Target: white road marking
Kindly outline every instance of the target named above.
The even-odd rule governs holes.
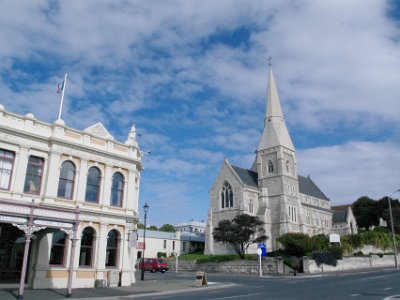
[[[243,297],[255,296],[264,295],[263,293],[254,293],[252,294],[246,294],[231,296],[224,297],[212,298],[206,299],[209,300],[213,300],[230,299],[239,298],[243,299]]]
[[[360,294],[352,294],[349,296],[353,297],[360,296]]]
[[[392,288],[391,287],[387,287],[387,288],[382,289],[386,291],[387,290],[391,290]]]

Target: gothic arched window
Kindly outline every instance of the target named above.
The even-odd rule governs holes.
[[[268,163],[268,171],[269,173],[273,173],[274,169],[274,168],[273,164],[271,160],[269,160]]]
[[[221,208],[224,208],[233,207],[233,191],[231,185],[227,182],[225,181],[222,189],[221,196]]]
[[[111,198],[111,205],[113,206],[117,206],[121,207],[122,206],[123,198],[124,182],[124,178],[122,174],[118,172],[113,175],[112,183]]]
[[[68,199],[72,199],[73,197],[73,193],[75,176],[76,168],[75,170],[75,165],[70,161],[64,161],[62,164],[60,173],[58,189],[57,196],[60,197]]]

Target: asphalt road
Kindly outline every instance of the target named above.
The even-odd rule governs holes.
[[[247,300],[254,299],[308,299],[320,299],[324,300],[337,299],[350,299],[354,300],[363,299],[400,299],[400,270],[389,269],[391,270],[385,270],[355,273],[306,275],[277,277],[260,277],[245,275],[237,275],[207,274],[209,286],[213,286],[213,282],[228,283],[233,283],[226,287],[216,289],[198,288],[190,292],[184,292],[147,297],[142,295],[141,299],[148,299],[215,300],[243,299]],[[160,276],[160,281],[164,275],[171,279],[187,279],[187,276],[194,276],[189,274],[177,274],[170,272],[167,274],[157,274],[152,276]],[[129,299],[129,297],[124,297],[124,299]]]

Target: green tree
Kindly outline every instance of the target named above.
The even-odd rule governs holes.
[[[157,226],[153,225],[152,225],[147,228],[150,230],[158,231],[156,230],[158,230]]]
[[[382,214],[382,209],[380,203],[368,197],[365,196],[360,198],[355,202],[354,202],[352,206],[353,210],[357,223],[360,228],[364,228],[368,230],[371,226],[375,226],[379,225],[379,219]]]
[[[174,232],[176,231],[173,225],[167,224],[165,224],[161,226],[159,230],[161,231],[168,232]]]
[[[138,229],[144,229],[144,224],[142,223],[138,223],[137,228]]]
[[[246,214],[241,214],[236,216],[233,220],[223,220],[219,222],[213,233],[214,238],[217,242],[221,242],[232,246],[241,259],[245,259],[245,253],[248,248],[251,244],[265,241],[267,237],[264,232],[263,222],[258,219],[257,217]]]
[[[394,230],[396,233],[400,233],[400,203],[398,199],[394,199],[390,198],[390,200],[392,211]],[[385,197],[377,201],[379,202],[382,214],[381,216],[386,222],[387,220],[387,227],[390,231],[391,229],[391,223],[390,218],[389,207],[388,203],[389,197]]]

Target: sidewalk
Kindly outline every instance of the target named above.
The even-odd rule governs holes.
[[[175,293],[178,291],[201,291],[201,289],[210,289],[228,287],[232,285],[231,283],[227,284],[209,282],[208,286],[199,287],[195,286],[194,276],[185,276],[178,279],[161,278],[159,279],[150,278],[153,276],[146,276],[144,281],[140,281],[140,276],[136,278],[137,282],[131,286],[121,287],[114,287],[74,289],[71,298],[66,298],[67,290],[65,289],[51,289],[41,290],[39,289],[33,290],[29,288],[25,289],[24,296],[24,300],[46,300],[69,299],[84,299],[88,300],[88,298],[95,299],[119,299],[119,297],[130,296],[130,298],[139,298],[145,295],[157,295],[171,293]],[[18,286],[10,288],[0,289],[0,300],[16,300],[18,297]]]

